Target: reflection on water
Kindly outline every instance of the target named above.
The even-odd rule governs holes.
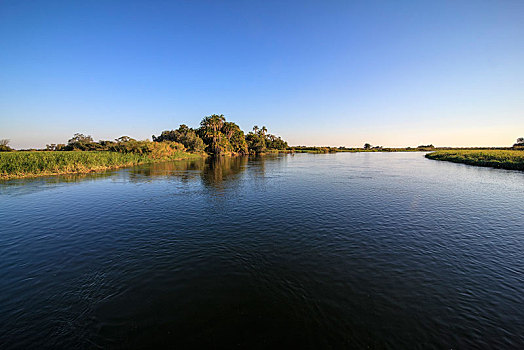
[[[156,177],[161,177],[165,178],[174,177],[183,182],[193,181],[197,179],[201,180],[203,185],[219,189],[224,187],[224,182],[235,182],[243,171],[247,169],[248,157],[221,157],[215,158],[211,157],[206,159],[186,160],[170,162],[163,162],[141,167],[133,168],[129,170],[129,180],[135,182],[150,181],[154,181]]]
[[[232,183],[238,183],[242,172],[246,170],[248,159],[248,157],[237,157],[233,158],[229,157],[221,157],[213,159],[207,163],[205,168],[201,173],[201,179],[204,186],[220,190],[225,188],[227,182]]]
[[[116,172],[115,170],[109,170],[107,171],[95,172],[83,174],[68,174],[52,176],[39,177],[4,180],[0,180],[0,195],[4,195],[8,194],[13,195],[19,195],[32,193],[54,188],[65,186],[72,184],[88,181],[97,181],[103,179],[108,179],[114,177]]]
[[[97,181],[104,179],[115,181],[129,181],[133,183],[149,182],[159,180],[170,179],[186,183],[199,180],[205,187],[216,190],[222,190],[227,186],[237,186],[242,178],[242,174],[248,167],[248,159],[252,162],[250,178],[264,177],[265,161],[277,162],[282,161],[286,156],[272,155],[254,157],[214,157],[184,160],[161,162],[120,169],[82,174],[72,174],[42,177],[15,179],[0,182],[0,194],[14,194],[18,195],[36,192],[69,184],[75,183]]]
[[[128,172],[130,181],[137,182],[148,181],[152,181],[159,177],[177,177],[181,179],[181,181],[188,181],[193,180],[198,177],[198,174],[206,167],[206,163],[210,159],[201,158],[196,159],[173,161],[155,163],[147,165],[130,168]]]

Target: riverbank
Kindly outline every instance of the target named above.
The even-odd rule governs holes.
[[[332,153],[347,152],[351,153],[370,152],[421,152],[434,151],[438,149],[432,147],[423,147],[423,146],[415,148],[408,147],[402,148],[376,147],[368,148],[356,148],[317,146],[295,146],[283,151],[278,149],[278,152],[293,153]]]
[[[19,178],[45,176],[95,172],[149,163],[176,160],[198,158],[205,156],[199,153],[191,153],[184,151],[177,151],[173,152],[167,156],[158,157],[151,154],[129,153],[123,153],[107,151],[21,151],[17,152],[10,152],[0,153],[0,180],[5,180]]]
[[[518,150],[440,150],[425,155],[426,158],[435,160],[448,161],[457,163],[461,163],[469,165],[490,167],[513,170],[519,170],[524,171],[524,151]]]

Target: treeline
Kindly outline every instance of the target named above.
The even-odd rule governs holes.
[[[113,141],[103,140],[96,142],[88,135],[77,133],[70,139],[67,144],[52,144],[46,146],[46,151],[107,151],[128,154],[132,153],[135,154],[146,155],[152,159],[164,159],[176,156],[185,151],[186,149],[181,143],[167,141],[165,142],[138,141],[127,136],[123,136]]]
[[[429,151],[437,149],[432,145],[421,145],[415,148],[410,147],[402,148],[392,148],[380,146],[373,146],[367,143],[361,148],[354,148],[341,146],[339,147],[333,147],[325,146],[327,147],[309,146],[295,146],[290,149],[295,152],[320,153],[350,152],[388,152],[421,151]]]
[[[164,131],[158,136],[153,136],[153,141],[157,142],[170,141],[178,142],[182,144],[189,150],[195,152],[205,151],[215,155],[230,155],[235,154],[239,155],[258,154],[273,150],[286,150],[288,146],[287,142],[283,140],[279,137],[268,133],[265,125],[261,128],[254,126],[252,130],[246,135],[235,122],[227,122],[223,115],[211,115],[202,120],[199,128],[193,129],[183,124],[176,130]]]
[[[196,153],[206,152],[215,155],[238,155],[259,154],[276,150],[284,150],[288,149],[288,144],[279,137],[268,133],[265,125],[261,128],[256,126],[246,135],[236,123],[226,121],[224,115],[211,115],[202,120],[199,128],[193,129],[184,124],[175,130],[165,130],[158,136],[152,135],[153,141],[138,141],[125,135],[113,141],[103,140],[95,142],[91,136],[77,133],[65,144],[51,144],[46,146],[46,150],[51,151],[110,151],[124,153],[131,153],[148,154],[167,147],[179,151],[188,151]]]

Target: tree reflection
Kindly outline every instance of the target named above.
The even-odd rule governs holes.
[[[204,186],[216,189],[220,189],[224,188],[226,184],[230,185],[239,182],[240,174],[246,170],[249,157],[245,156],[240,156],[236,157],[217,157],[211,158],[206,162],[206,166],[201,173],[202,182]]]
[[[165,179],[179,181],[183,183],[200,182],[205,188],[215,191],[235,187],[241,184],[242,180],[247,178],[251,181],[265,180],[266,163],[271,164],[282,161],[285,157],[274,155],[252,157],[245,156],[229,157],[218,157],[200,158],[189,160],[170,161],[148,164],[127,168],[116,169],[100,172],[84,174],[77,174],[10,180],[1,182],[0,194],[13,193],[15,187],[26,186],[25,192],[32,192],[54,187],[61,184],[100,180],[105,179],[117,181],[129,181],[134,183],[149,182]]]
[[[159,178],[174,177],[183,182],[193,181],[198,178],[199,174],[206,166],[206,158],[196,158],[198,159],[171,161],[154,163],[136,167],[130,168],[129,173],[129,177],[130,181],[137,182],[152,181]]]

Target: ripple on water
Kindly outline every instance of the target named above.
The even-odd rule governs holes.
[[[395,348],[524,348],[524,239],[524,212],[521,205],[524,188],[524,173],[425,160],[422,153],[320,154],[300,154],[260,158],[166,163],[114,171],[101,175],[12,181],[0,184],[0,325],[0,337],[5,348],[81,348],[112,347],[143,348],[167,346],[192,347],[253,347],[288,346],[308,348],[356,347]]]

